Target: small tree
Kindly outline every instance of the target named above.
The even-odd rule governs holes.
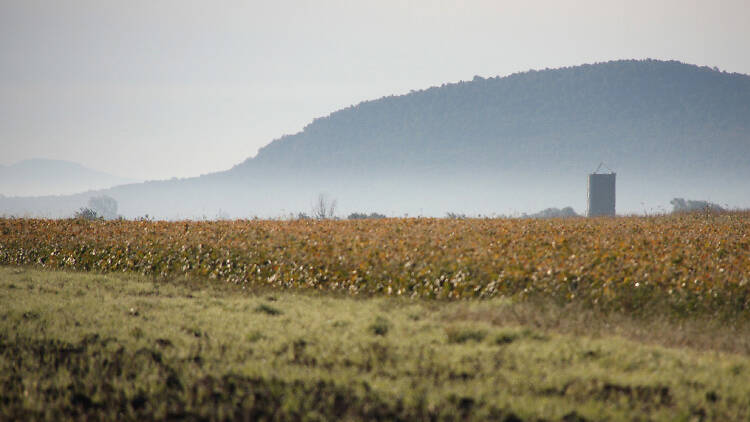
[[[335,214],[336,205],[336,200],[330,200],[326,195],[321,193],[313,205],[311,215],[314,218],[319,220],[328,219],[334,218]]]

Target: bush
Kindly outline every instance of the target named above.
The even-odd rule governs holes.
[[[74,218],[78,219],[89,220],[96,220],[101,218],[95,210],[85,207],[83,207],[74,213]]]
[[[526,218],[563,218],[580,217],[575,211],[572,207],[565,207],[561,209],[552,207],[543,210],[537,213],[529,215],[525,214],[521,217]]]
[[[376,335],[385,336],[388,332],[390,328],[390,322],[386,319],[380,316],[378,316],[374,322],[369,326],[369,330]]]
[[[673,213],[686,212],[701,211],[712,212],[716,212],[725,211],[722,207],[716,204],[703,200],[686,200],[682,198],[674,198],[670,203],[673,207]]]
[[[269,314],[267,315],[276,316],[282,314],[282,312],[278,309],[265,304],[260,304],[255,310],[255,312]]]
[[[452,327],[447,327],[446,332],[449,343],[459,344],[468,342],[469,341],[473,341],[480,342],[486,337],[487,333],[485,330],[476,329],[472,329]]]
[[[369,219],[383,219],[388,218],[383,214],[373,212],[368,215],[367,213],[361,213],[355,212],[350,214],[350,215],[346,218],[350,220]]]

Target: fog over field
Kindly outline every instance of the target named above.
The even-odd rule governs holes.
[[[116,199],[119,214],[129,218],[277,217],[310,212],[311,204],[322,193],[338,203],[337,215],[377,212],[389,215],[520,215],[554,207],[586,212],[586,176],[602,162],[617,175],[617,210],[619,214],[669,211],[672,197],[705,200],[727,207],[748,207],[750,96],[748,86],[750,38],[747,2],[730,0],[686,6],[680,1],[581,1],[573,5],[550,1],[535,3],[475,0],[461,2],[387,1],[372,5],[326,1],[207,5],[193,0],[112,4],[86,1],[56,3],[11,0],[0,5],[0,48],[3,52],[0,91],[0,215],[68,217],[98,195]],[[93,174],[38,159],[63,161],[98,171]],[[18,169],[18,163],[35,163],[31,172]]]
[[[20,215],[69,216],[94,196],[108,195],[118,202],[121,215],[131,218],[147,214],[156,218],[275,217],[309,211],[320,192],[337,201],[340,214],[377,211],[391,216],[412,215],[442,216],[449,212],[473,215],[518,215],[552,207],[571,206],[580,213],[585,213],[586,177],[602,161],[617,174],[617,209],[619,213],[649,213],[669,211],[669,201],[675,197],[703,199],[729,207],[749,207],[750,153],[750,77],[677,62],[625,60],[559,69],[525,72],[501,78],[481,78],[364,102],[316,119],[297,134],[284,136],[263,147],[258,154],[225,171],[194,178],[133,184],[71,196],[31,198],[3,198],[0,202],[2,213]]]

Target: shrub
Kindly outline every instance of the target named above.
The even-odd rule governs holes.
[[[448,342],[451,343],[458,344],[465,343],[469,341],[473,341],[480,342],[486,337],[487,333],[485,330],[477,329],[473,329],[453,327],[446,327],[446,333],[448,338]]]
[[[350,215],[346,218],[350,220],[371,219],[383,219],[388,218],[383,214],[373,212],[369,214],[365,213],[361,213],[356,212],[349,214]]]
[[[248,342],[253,343],[264,339],[266,337],[259,331],[252,331],[246,337]]]
[[[82,207],[75,213],[74,218],[78,219],[89,220],[96,220],[101,218],[95,210],[86,207]]]
[[[281,313],[283,312],[278,309],[273,307],[265,304],[262,304],[257,307],[256,306],[255,312],[269,314],[267,315],[275,316],[283,314]]]
[[[682,198],[675,198],[670,201],[670,203],[673,207],[673,213],[701,211],[710,212],[720,212],[725,210],[721,206],[704,200],[686,200]]]
[[[385,336],[388,332],[390,328],[390,322],[386,319],[380,316],[378,316],[374,322],[369,326],[369,329],[374,335]]]

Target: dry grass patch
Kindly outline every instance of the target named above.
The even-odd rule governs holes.
[[[732,351],[743,343],[727,341],[706,352],[709,334],[691,343],[677,341],[668,348],[654,338],[676,332],[689,333],[711,320],[684,318],[675,321],[661,316],[585,313],[551,302],[514,302],[504,299],[463,302],[374,297],[360,298],[316,292],[247,290],[198,281],[158,282],[143,277],[43,271],[0,266],[0,419],[245,419],[256,420],[317,418],[331,420],[600,420],[670,420],[681,419],[746,420],[750,415],[749,355]],[[744,326],[739,321],[716,336],[727,336]],[[267,307],[283,312],[275,315],[255,310]],[[650,334],[636,334],[639,322]]]

